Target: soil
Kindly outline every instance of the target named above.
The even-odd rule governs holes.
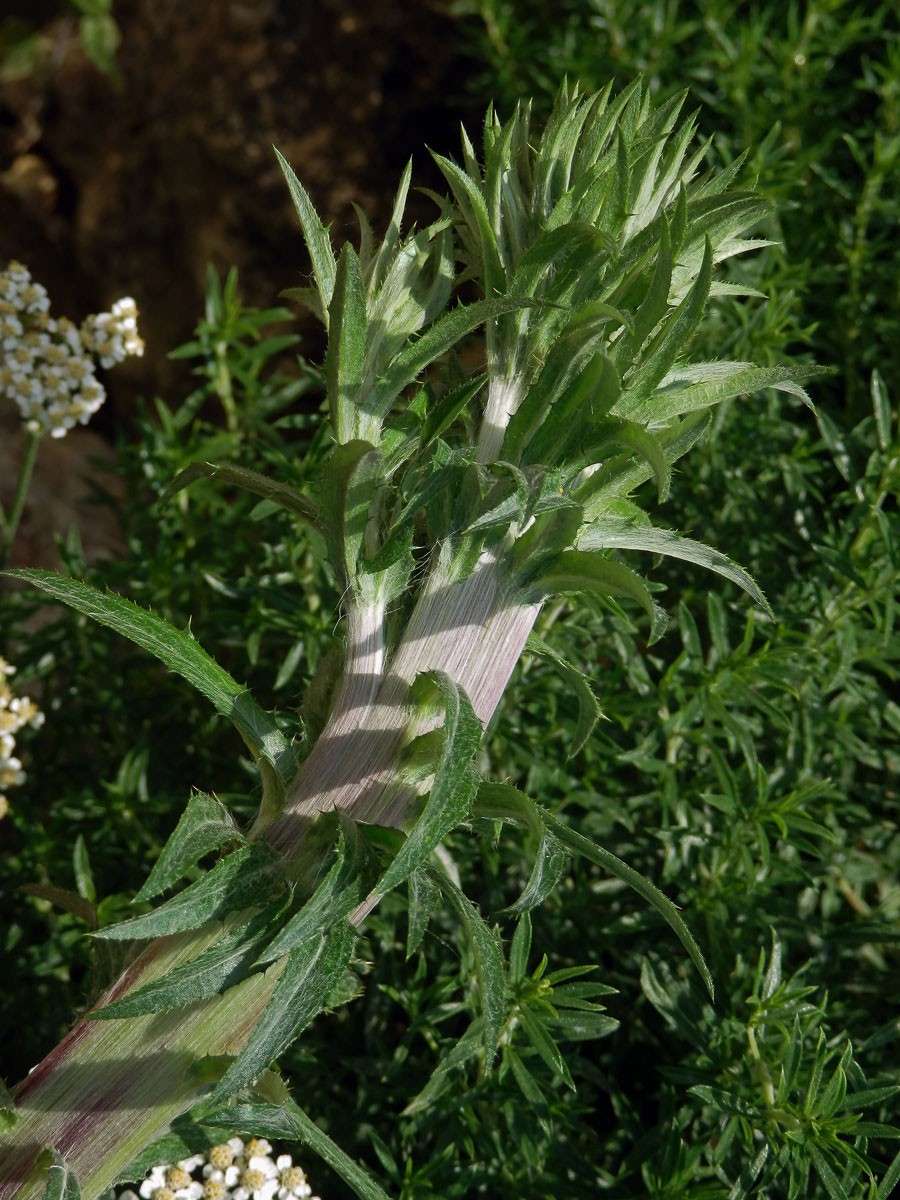
[[[164,393],[185,379],[185,367],[167,361],[166,352],[188,339],[201,312],[206,265],[239,267],[242,294],[248,302],[269,307],[281,289],[301,283],[307,267],[297,222],[271,147],[276,144],[293,166],[337,240],[356,235],[351,200],[360,204],[377,227],[386,223],[397,179],[409,155],[416,154],[416,183],[437,186],[437,177],[423,145],[456,154],[460,117],[473,121],[463,102],[465,63],[461,58],[458,30],[442,0],[402,5],[382,0],[209,0],[132,0],[112,6],[121,34],[116,77],[101,74],[87,59],[78,41],[76,21],[58,0],[6,0],[2,13],[43,22],[43,62],[27,75],[0,81],[0,260],[20,258],[49,290],[55,312],[77,320],[128,293],[138,300],[147,356],[118,370],[109,381],[114,411],[133,390]],[[420,221],[433,217],[432,203],[416,196],[411,204]],[[315,361],[320,335],[310,328],[302,349]]]
[[[14,560],[44,566],[57,565],[53,532],[79,524],[88,561],[111,550],[110,533],[84,499],[92,458],[105,453],[101,439],[126,424],[136,395],[160,394],[175,402],[191,390],[190,365],[168,360],[168,352],[190,338],[202,311],[207,263],[223,274],[236,264],[244,301],[264,307],[277,303],[280,290],[304,282],[308,264],[292,203],[271,147],[276,144],[300,177],[337,243],[358,232],[351,201],[359,203],[377,229],[386,225],[397,180],[409,156],[415,155],[414,184],[438,187],[441,180],[424,147],[457,154],[460,119],[476,129],[481,117],[465,99],[466,64],[446,0],[401,5],[382,0],[132,0],[112,6],[121,34],[115,76],[100,73],[80,47],[76,19],[60,0],[6,0],[0,7],[0,263],[18,257],[49,290],[53,314],[78,320],[128,294],[137,299],[146,354],[119,367],[104,379],[111,398],[91,423],[40,454]],[[26,19],[39,29],[42,51],[36,66],[16,76],[3,68],[3,21]],[[0,499],[9,505],[20,451],[15,410],[1,400]],[[322,361],[322,330],[311,317],[300,314],[301,351],[313,362]],[[434,218],[433,202],[412,192],[408,212],[420,224]]]

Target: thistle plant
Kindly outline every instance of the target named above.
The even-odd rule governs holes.
[[[712,992],[703,954],[673,904],[653,883],[520,791],[488,777],[478,746],[523,649],[548,650],[531,632],[544,602],[586,593],[623,600],[645,614],[648,640],[662,636],[664,621],[649,584],[621,555],[631,550],[673,556],[732,580],[764,611],[767,603],[752,578],[724,553],[651,522],[633,495],[648,480],[664,501],[674,463],[702,438],[717,403],[769,387],[807,399],[802,384],[821,369],[691,359],[692,340],[710,300],[742,289],[716,274],[720,263],[767,243],[747,234],[769,211],[764,198],[736,187],[742,163],[710,172],[682,96],[656,107],[638,82],[616,96],[564,86],[542,134],[532,130],[527,104],[504,123],[489,110],[481,159],[465,136],[461,164],[436,156],[449,188],[433,225],[402,231],[411,168],[403,174],[388,231],[379,243],[361,213],[359,245],[335,250],[303,187],[282,159],[313,267],[311,286],[293,291],[325,324],[328,425],[304,462],[277,479],[227,462],[198,462],[172,480],[167,498],[204,476],[250,491],[296,516],[299,536],[320,547],[341,594],[346,644],[340,668],[325,660],[297,724],[266,711],[185,632],[120,596],[42,571],[10,573],[134,640],[199,689],[232,722],[256,759],[261,791],[258,814],[245,831],[215,796],[196,791],[136,900],[143,908],[132,919],[95,931],[105,944],[147,943],[59,1046],[14,1090],[7,1141],[0,1153],[0,1197],[99,1195],[116,1180],[135,1181],[148,1166],[179,1161],[231,1134],[306,1140],[364,1198],[386,1194],[296,1103],[270,1066],[320,1012],[353,1002],[364,967],[353,958],[358,931],[390,892],[405,891],[409,912],[408,955],[416,953],[442,900],[471,940],[480,1011],[452,1050],[453,1063],[491,1072],[499,1055],[529,1103],[537,1087],[514,1043],[523,1029],[534,1051],[566,1080],[559,1039],[602,1036],[612,1025],[597,1000],[610,989],[579,977],[590,968],[528,973],[531,916],[562,878],[567,856],[582,856],[636,889],[669,923]],[[444,840],[458,826],[490,840],[503,823],[523,829],[538,845],[530,879],[505,916],[517,923],[508,949],[468,895]],[[584,705],[578,741],[586,741],[598,714],[589,684],[570,663],[558,661]],[[464,283],[481,297],[457,304],[453,288]],[[154,908],[146,906],[187,879],[190,883]]]

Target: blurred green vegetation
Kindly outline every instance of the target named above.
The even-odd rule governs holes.
[[[717,412],[709,438],[680,465],[662,519],[729,554],[761,582],[776,616],[772,622],[722,579],[667,559],[652,572],[671,630],[651,648],[645,618],[626,605],[581,599],[548,607],[536,632],[591,678],[605,718],[573,758],[578,698],[546,659],[526,655],[487,734],[482,766],[494,779],[511,781],[658,883],[679,905],[709,960],[719,993],[714,1006],[664,922],[618,881],[583,861],[569,865],[558,887],[517,934],[519,1019],[500,1067],[483,1079],[448,1056],[476,1012],[473,953],[456,920],[438,913],[418,954],[406,962],[407,906],[392,894],[367,921],[359,963],[365,994],[313,1026],[282,1064],[297,1099],[344,1149],[367,1162],[397,1197],[585,1198],[887,1200],[900,1176],[896,1148],[900,893],[899,635],[895,626],[900,476],[897,197],[900,103],[900,25],[894,5],[812,0],[805,5],[651,0],[482,0],[457,6],[468,51],[485,63],[480,85],[504,113],[523,94],[544,108],[564,71],[592,86],[643,71],[659,94],[690,87],[719,161],[751,147],[746,172],[779,206],[768,234],[782,243],[732,268],[772,300],[720,300],[697,337],[696,357],[775,361],[797,356],[836,366],[835,376],[815,387],[816,415],[782,394],[731,401]],[[4,824],[2,901],[8,913],[2,1028],[4,1073],[17,1078],[57,1041],[93,985],[85,923],[17,889],[34,880],[104,897],[111,918],[138,889],[194,785],[217,792],[244,819],[254,811],[254,774],[235,735],[150,658],[68,611],[36,624],[37,596],[18,590],[2,600],[0,644],[47,711],[47,726],[20,738],[29,777]],[[125,484],[124,555],[86,572],[75,536],[62,543],[66,570],[124,593],[184,626],[299,737],[298,707],[318,663],[338,639],[339,598],[321,570],[318,549],[284,511],[203,480],[158,510],[154,503],[174,473],[196,459],[237,461],[301,485],[321,455],[315,372],[271,326],[287,314],[243,309],[233,274],[223,288],[214,277],[195,342],[178,352],[197,361],[198,389],[183,402],[142,406],[136,435],[120,443],[116,472]],[[468,894],[510,940],[517,923],[501,913],[525,886],[537,847],[503,826],[480,838],[457,832],[447,846]],[[547,974],[588,964],[607,987],[605,1024],[555,1024],[565,1071],[541,1039],[553,1012]],[[349,1194],[318,1164],[313,1174],[323,1197]],[[97,503],[114,503],[100,473]]]

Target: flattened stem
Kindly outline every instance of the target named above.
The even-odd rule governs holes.
[[[407,701],[410,685],[419,673],[434,670],[444,671],[466,692],[479,719],[485,724],[495,710],[541,606],[515,601],[503,578],[499,564],[500,548],[486,550],[472,575],[460,582],[450,582],[439,571],[433,573],[414,609],[406,629],[367,704],[338,704],[289,795],[285,815],[270,828],[267,840],[289,858],[294,856],[309,820],[320,812],[340,809],[363,821],[400,826],[415,794],[396,785],[396,765],[402,746],[422,729],[414,728]],[[368,690],[361,686],[346,690],[358,696]]]

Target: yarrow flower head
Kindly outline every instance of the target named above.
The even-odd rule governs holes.
[[[0,274],[0,395],[6,394],[17,406],[28,431],[37,434],[49,432],[52,437],[61,437],[77,424],[86,424],[103,403],[107,392],[96,376],[95,357],[105,370],[131,356],[142,356],[145,346],[137,332],[137,308],[130,296],[116,302],[110,312],[90,315],[79,327],[65,318],[50,318],[47,291],[32,280],[28,269],[14,260]]]
[[[0,820],[9,812],[9,803],[4,789],[22,784],[26,778],[21,763],[15,755],[15,736],[26,724],[37,729],[44,723],[44,715],[30,699],[15,696],[6,680],[15,672],[15,668],[0,655]]]
[[[224,1143],[211,1147],[203,1154],[198,1154],[174,1164],[163,1164],[152,1169],[136,1191],[129,1189],[109,1193],[109,1200],[321,1200],[314,1196],[303,1168],[294,1164],[290,1154],[281,1154],[273,1159],[273,1148],[266,1139],[254,1138],[245,1143],[241,1138],[235,1137]]]

